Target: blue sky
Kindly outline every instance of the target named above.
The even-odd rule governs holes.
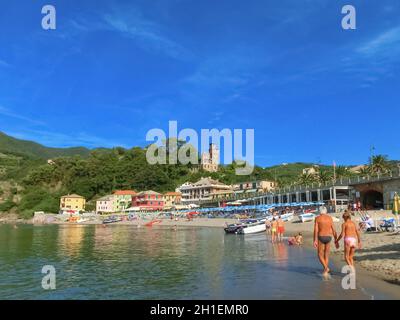
[[[177,120],[179,128],[255,129],[255,162],[261,166],[298,161],[346,164],[365,163],[369,157],[371,144],[375,146],[376,152],[386,154],[393,159],[400,159],[400,2],[395,0],[343,1],[321,0],[248,0],[210,0],[60,1],[50,0],[44,1],[0,0],[0,130],[17,137],[36,141],[49,146],[60,147],[81,145],[89,147],[144,146],[147,131],[154,128],[167,129],[169,120]],[[57,30],[46,31],[41,28],[41,7],[46,4],[54,4],[57,10]],[[341,29],[341,6],[350,3],[357,8],[357,31]]]

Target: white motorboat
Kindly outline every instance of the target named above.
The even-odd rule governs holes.
[[[266,230],[265,219],[261,220],[251,220],[242,224],[242,225],[237,231],[238,234],[251,234],[265,232]]]
[[[315,214],[311,213],[307,213],[299,215],[299,218],[302,223],[314,221],[316,216]]]
[[[294,216],[294,213],[292,212],[290,213],[288,213],[281,215],[281,219],[285,222],[289,222],[293,220]]]

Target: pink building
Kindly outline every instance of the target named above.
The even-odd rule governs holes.
[[[163,210],[164,206],[164,204],[163,195],[159,193],[149,190],[151,191],[147,191],[141,192],[133,196],[132,197],[132,207],[139,207],[141,211],[142,210],[147,211],[154,211]]]

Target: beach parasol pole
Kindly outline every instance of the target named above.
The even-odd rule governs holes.
[[[395,214],[397,218],[397,226],[399,226],[399,218],[400,202],[400,198],[396,191],[393,199],[393,214]]]

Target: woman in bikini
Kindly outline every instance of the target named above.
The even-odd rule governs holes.
[[[276,242],[276,237],[278,224],[276,220],[276,218],[273,218],[271,225],[271,241],[272,243]]]
[[[344,236],[344,244],[345,248],[344,249],[345,259],[347,264],[354,269],[354,256],[356,248],[361,248],[361,241],[360,234],[359,230],[357,226],[351,219],[351,214],[346,210],[343,216],[344,221],[345,221],[342,225],[342,230],[339,236],[336,241],[336,246],[338,247],[340,239]]]

